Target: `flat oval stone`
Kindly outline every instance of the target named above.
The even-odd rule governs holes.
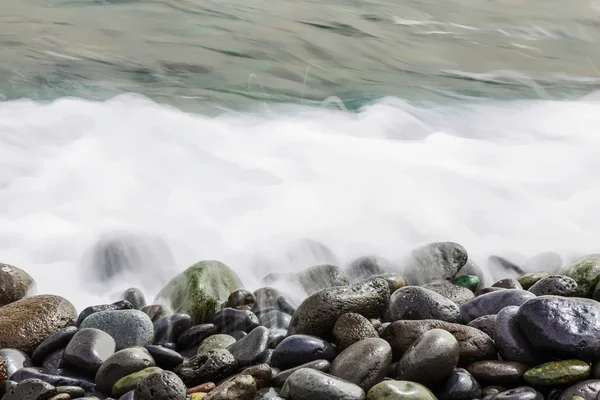
[[[332,361],[337,355],[335,350],[331,344],[315,336],[303,335],[292,335],[283,340],[275,349],[272,356],[272,366],[283,370],[295,367],[308,362],[321,359]]]
[[[389,325],[384,331],[382,338],[389,342],[392,348],[394,360],[398,360],[419,337],[426,332],[433,329],[442,329],[449,332],[455,337],[458,342],[460,354],[459,365],[467,365],[475,361],[497,359],[497,354],[492,339],[480,330],[467,326],[459,324],[455,324],[434,320],[423,320],[421,321],[397,321]]]
[[[296,367],[285,370],[278,373],[274,376],[272,380],[272,384],[277,387],[282,387],[287,379],[295,372],[300,369],[305,368],[314,369],[322,372],[329,373],[331,365],[329,361],[325,360],[316,360],[301,365]]]
[[[527,301],[536,297],[535,295],[525,290],[514,289],[512,290],[501,290],[480,295],[464,303],[459,307],[464,321],[467,323],[481,316],[486,315],[496,314],[505,307],[512,306],[519,306]]]
[[[67,345],[79,328],[74,326],[70,326],[60,330],[47,338],[36,348],[32,355],[32,362],[39,366],[44,360],[48,356],[52,353],[67,346]]]
[[[231,308],[224,308],[215,314],[212,322],[216,327],[218,332],[223,333],[228,333],[239,330],[249,332],[253,329],[259,326],[259,321],[255,314],[247,310],[239,310]]]
[[[599,359],[600,355],[600,304],[594,300],[579,298],[571,298],[556,296],[543,296],[528,301],[520,307],[518,314],[519,324],[530,343],[540,352],[564,358],[573,358],[585,360]]]
[[[264,352],[268,349],[269,331],[266,327],[260,326],[254,329],[246,336],[235,343],[234,343],[226,348],[235,358],[239,367],[243,368],[255,364],[260,359]]]
[[[525,386],[512,389],[508,390],[497,394],[491,397],[490,400],[544,400],[543,395],[530,387]]]
[[[262,314],[259,319],[259,324],[269,329],[288,329],[291,319],[291,315],[282,312],[278,310],[274,310],[267,313]]]
[[[600,393],[600,379],[589,379],[575,384],[571,386],[564,390],[558,400],[572,400],[575,396],[579,396],[585,400],[595,400]]]
[[[365,393],[359,386],[341,379],[313,369],[304,368],[296,371],[286,380],[281,392],[283,397],[295,400],[333,399],[340,400],[365,400]]]
[[[223,334],[218,334],[207,337],[201,344],[198,349],[197,354],[199,355],[207,351],[217,349],[225,349],[236,342],[236,339],[229,335]]]
[[[14,349],[5,348],[0,350],[0,356],[4,361],[4,366],[7,376],[9,377],[19,369],[33,366],[32,360],[30,358],[26,353],[20,350]]]
[[[560,275],[553,275],[544,278],[535,283],[529,290],[531,292],[537,296],[554,295],[567,297],[574,296],[577,291],[577,285],[576,281],[569,277]]]
[[[113,396],[118,397],[122,396],[126,393],[135,389],[139,381],[146,376],[153,374],[164,372],[160,368],[156,367],[149,367],[144,369],[128,375],[123,377],[118,380],[113,384],[111,392]]]
[[[441,400],[461,400],[465,399],[467,400],[481,398],[482,394],[481,386],[469,372],[462,368],[456,368],[446,380],[439,390],[438,399]]]
[[[70,365],[92,373],[96,373],[104,361],[114,354],[115,350],[115,341],[110,335],[103,331],[92,328],[84,328],[77,331],[65,349],[64,356],[65,362]]]
[[[163,371],[161,372],[147,375],[140,379],[134,390],[134,398],[137,400],[153,400],[157,399],[164,400],[185,400],[187,396],[187,388],[179,377],[171,371]]]
[[[441,329],[433,329],[426,332],[418,338],[404,354],[398,363],[397,372],[398,379],[417,382],[429,386],[438,382],[450,375],[457,365],[459,358],[459,346],[457,341],[451,333]]]
[[[415,382],[407,381],[401,381],[389,380],[380,383],[372,387],[367,394],[366,400],[436,400],[436,398],[432,392],[426,387]]]
[[[462,321],[459,308],[456,303],[433,291],[422,287],[412,286],[406,286],[394,292],[391,297],[389,307],[389,313],[393,321],[400,320],[414,320],[433,319],[455,323]]]
[[[82,328],[94,328],[102,330],[112,336],[115,341],[117,350],[137,346],[144,346],[153,343],[154,337],[154,327],[148,315],[138,310],[113,310],[109,311],[102,311],[95,313],[84,319],[80,326]]]
[[[538,281],[550,275],[546,272],[531,272],[533,273],[528,273],[521,276],[517,278],[517,280],[521,285],[524,290],[528,290],[529,289]]]
[[[355,343],[350,346],[343,351],[336,357],[331,365],[330,374],[356,384],[366,391],[376,384],[383,380],[391,363],[392,357],[392,350],[389,344],[385,340],[378,338],[368,338]],[[458,346],[457,348],[457,358],[458,360]],[[448,332],[444,332],[451,336]]]
[[[480,382],[485,382],[493,384],[508,385],[516,384],[520,382],[524,374],[529,367],[525,364],[510,361],[490,360],[486,360],[473,363],[467,367],[468,372]]]
[[[547,363],[537,366],[526,371],[523,377],[528,384],[535,386],[549,386],[569,384],[578,382],[587,378],[591,369],[588,363],[578,360],[562,360]]]
[[[121,299],[125,300],[129,302],[133,305],[135,309],[141,310],[142,308],[146,306],[146,301],[143,292],[137,288],[133,287],[124,291],[121,296]]]
[[[154,340],[154,344],[168,343],[172,343],[176,342],[181,334],[192,326],[192,319],[188,314],[180,313],[170,315],[160,318],[153,323],[155,335]]]
[[[153,358],[157,366],[163,369],[169,370],[173,369],[179,365],[184,361],[183,357],[177,352],[171,349],[166,348],[158,345],[146,345],[145,348]]]
[[[361,340],[369,338],[378,338],[379,336],[376,330],[369,320],[361,315],[356,313],[347,313],[340,316],[337,320],[333,328],[333,335],[338,349],[342,350]]]
[[[181,334],[178,339],[176,348],[180,351],[184,350],[188,350],[201,344],[203,340],[212,335],[216,334],[217,330],[214,324],[201,324],[192,327],[188,329]]]
[[[87,391],[93,391],[95,387],[95,384],[84,378],[80,377],[74,377],[50,373],[41,368],[29,367],[31,368],[23,368],[14,373],[10,378],[16,382],[20,382],[26,379],[39,379],[45,382],[47,382],[55,386],[78,386]],[[59,371],[59,373],[64,373],[64,371]]]
[[[495,340],[496,346],[503,360],[514,361],[530,365],[537,365],[539,362],[539,355],[538,353],[522,331],[520,326],[518,316],[519,306],[510,306],[501,310],[497,315],[495,326]]]
[[[52,385],[39,379],[25,379],[8,391],[3,398],[3,400],[31,400],[48,399],[56,394],[56,388]]]
[[[75,386],[57,386],[56,389],[57,394],[67,394],[69,395],[69,399],[81,398],[85,396],[85,391],[83,388]]]
[[[134,347],[121,350],[113,354],[104,361],[98,370],[95,377],[95,381],[99,390],[109,392],[116,381],[126,376],[144,369],[155,366],[155,361],[147,350],[141,347]]]
[[[473,320],[466,325],[478,329],[487,334],[490,338],[495,339],[495,327],[497,315],[487,315],[480,317]]]
[[[205,352],[185,361],[172,371],[179,376],[188,387],[196,386],[206,382],[217,382],[230,376],[236,371],[237,364],[232,354],[227,349],[213,349]]]

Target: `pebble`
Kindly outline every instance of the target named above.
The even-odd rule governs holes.
[[[9,376],[10,376],[7,369],[7,365],[6,362],[3,357],[0,356],[0,382],[7,380],[8,380]],[[0,400],[1,398],[1,393],[0,395]]]
[[[48,399],[56,395],[56,388],[52,385],[39,379],[25,379],[9,390],[2,399],[5,400],[37,400]]]
[[[581,297],[589,297],[591,294],[600,277],[600,255],[596,254],[583,257],[566,266],[559,271],[560,275],[565,275],[573,279],[577,284],[577,289],[574,296]]]
[[[526,371],[523,377],[527,383],[533,386],[550,386],[570,384],[578,382],[586,379],[590,373],[591,368],[588,363],[578,360],[563,360],[550,362],[537,366]]]
[[[156,365],[154,360],[146,348],[138,347],[133,347],[118,351],[106,359],[97,371],[95,377],[95,381],[99,390],[110,392],[110,390],[119,379],[131,374]]]
[[[252,377],[248,375],[239,375],[230,380],[227,381],[218,386],[212,391],[202,398],[204,400],[253,400],[257,390],[256,383]]]
[[[398,360],[417,339],[424,333],[433,329],[442,329],[449,332],[455,337],[458,342],[460,356],[459,365],[467,365],[473,362],[482,360],[497,359],[497,354],[494,344],[491,338],[480,330],[467,326],[463,325],[434,320],[423,320],[421,321],[398,321],[394,322],[387,327],[383,333],[382,338],[389,342],[393,351],[393,359]]]
[[[64,353],[65,349],[60,349],[51,354],[44,360],[42,364],[42,368],[48,373],[59,374],[60,370],[66,368],[67,365],[64,359]]]
[[[330,374],[356,384],[366,391],[376,384],[383,380],[392,361],[392,350],[389,344],[385,340],[378,338],[368,338],[355,343],[348,347],[335,358],[331,365]],[[457,360],[458,358],[458,349],[457,351]]]
[[[529,301],[521,306],[518,313],[519,324],[528,340],[539,352],[557,356],[561,358],[572,358],[586,360],[600,358],[600,352],[600,303],[590,299],[562,297],[558,296],[543,296]]]
[[[505,279],[500,280],[491,285],[491,287],[497,287],[507,289],[518,289],[522,290],[523,289],[521,285],[517,280],[509,278],[505,278]]]
[[[255,314],[248,310],[240,310],[232,308],[224,308],[216,313],[212,321],[216,327],[218,332],[223,333],[228,333],[239,330],[248,332],[260,325],[259,322]]]
[[[451,300],[431,290],[422,287],[412,286],[407,286],[396,291],[392,294],[389,305],[389,313],[392,321],[403,320],[414,320],[433,319],[448,322],[457,323],[461,321],[461,313],[458,305]]]
[[[500,290],[480,295],[464,303],[460,307],[460,309],[464,322],[467,323],[481,316],[496,314],[505,307],[510,306],[519,306],[527,301],[536,297],[535,295],[525,290],[514,289],[512,290]]]
[[[524,290],[529,290],[535,283],[544,278],[548,276],[549,276],[549,274],[545,272],[531,272],[533,273],[528,273],[521,276],[517,278],[517,280],[521,285]]]
[[[366,318],[359,314],[355,313],[347,313],[340,316],[335,323],[333,330],[333,334],[334,340],[339,349],[342,350],[361,340],[369,338],[376,338],[380,336],[371,322]]]
[[[248,335],[229,346],[227,348],[237,361],[238,367],[246,367],[255,364],[261,357],[268,348],[269,335],[269,331],[266,327],[260,326],[252,330]]]
[[[256,395],[255,396],[255,400],[285,400],[280,396],[280,392],[278,389],[271,387],[267,387],[269,388],[264,388],[258,391]]]
[[[200,345],[198,349],[197,354],[199,355],[207,351],[217,349],[225,349],[236,342],[236,339],[229,335],[223,334],[216,334],[210,336],[203,341]]]
[[[187,396],[187,388],[179,377],[171,371],[163,371],[153,374],[147,375],[139,380],[134,390],[134,396],[135,400],[153,400],[157,399],[164,400],[185,400]]]
[[[56,386],[77,386],[81,387],[87,391],[91,391],[95,389],[95,384],[87,379],[82,377],[73,377],[51,373],[48,372],[41,368],[30,367],[28,368],[23,368],[14,373],[10,378],[14,381],[17,382],[32,378],[42,380]],[[58,371],[64,374],[66,371]]]
[[[403,269],[408,281],[418,285],[429,283],[434,281],[447,280],[452,280],[457,274],[462,267],[466,265],[468,259],[468,255],[466,249],[458,243],[450,242],[435,242],[420,247],[412,251],[411,257],[412,259]]]
[[[480,267],[470,258],[468,258],[466,264],[459,270],[454,279],[455,283],[461,276],[475,276],[477,279],[477,286],[472,290],[474,293],[481,287],[482,287],[485,281],[483,273]]]
[[[132,304],[135,309],[140,310],[146,306],[146,302],[145,297],[142,291],[137,288],[133,287],[124,291],[122,295],[121,294],[121,299],[125,300]]]
[[[85,396],[85,390],[82,388],[75,386],[60,386],[56,387],[57,394],[68,394],[70,399],[71,398],[81,398]]]
[[[348,275],[350,282],[355,283],[363,280],[375,275],[380,275],[389,272],[391,265],[389,261],[383,258],[376,256],[363,256],[354,260],[347,266],[345,270]]]
[[[23,270],[14,266],[8,264],[0,263],[0,307],[25,298],[27,294],[34,291],[35,287],[35,282],[29,274]]]
[[[85,308],[79,315],[76,322],[76,326],[80,326],[83,321],[89,316],[95,313],[103,311],[120,310],[127,310],[134,309],[133,304],[126,300],[121,300],[111,304],[96,305]]]
[[[115,350],[115,340],[108,334],[104,331],[92,328],[82,328],[74,335],[65,349],[64,354],[64,360],[69,365],[86,371],[92,373],[96,373],[104,361],[114,354]]]
[[[569,277],[560,275],[553,275],[541,279],[528,289],[528,290],[537,296],[552,295],[569,297],[574,296],[577,291],[577,285],[576,281]]]
[[[478,329],[487,334],[490,338],[495,339],[495,326],[497,315],[487,315],[480,317],[473,320],[466,325]]]
[[[519,310],[519,306],[510,306],[501,310],[497,315],[495,326],[495,340],[496,346],[503,360],[520,362],[524,364],[535,365],[539,363],[540,356],[523,332],[519,324],[518,314]]]
[[[365,393],[359,386],[349,382],[317,370],[305,368],[296,371],[287,379],[281,391],[282,397],[293,400],[306,400],[325,399],[348,400],[361,400],[365,399]]]
[[[149,375],[163,372],[163,370],[157,367],[149,367],[144,369],[125,376],[119,379],[113,384],[111,392],[113,396],[118,397],[122,396],[128,392],[135,390],[138,383],[144,377]]]
[[[441,295],[450,300],[456,304],[459,305],[473,298],[475,294],[471,290],[465,287],[457,285],[447,281],[442,281],[440,282],[436,282],[425,285],[424,288],[431,290]]]
[[[269,365],[265,364],[259,364],[244,369],[238,374],[234,375],[231,379],[236,376],[241,375],[248,375],[253,377],[256,384],[257,391],[263,388],[271,385],[272,380],[274,373],[273,369]]]
[[[588,379],[573,385],[564,390],[558,400],[572,400],[575,396],[579,396],[585,400],[595,400],[600,393],[600,379]]]
[[[272,382],[273,386],[282,387],[287,379],[295,372],[300,369],[305,368],[314,369],[322,372],[329,373],[331,365],[329,361],[325,360],[316,360],[298,366],[296,367],[284,370],[278,373],[273,377]]]
[[[543,395],[532,388],[527,386],[523,386],[517,388],[508,390],[497,394],[491,397],[490,400],[544,400]]]
[[[184,360],[181,354],[171,349],[169,349],[159,345],[146,345],[145,348],[153,358],[157,366],[163,369],[167,370],[171,370],[181,364]]]
[[[154,305],[149,305],[142,308],[141,311],[147,314],[150,318],[152,322],[154,322],[159,319],[170,314],[170,312],[165,306],[158,304],[152,304]]]
[[[26,353],[20,350],[7,348],[0,350],[0,356],[4,362],[4,368],[6,372],[7,377],[9,377],[19,369],[33,366],[32,360],[30,358]]]
[[[189,389],[188,390],[189,395],[190,394],[198,392],[203,392],[207,393],[214,389],[217,386],[212,382],[208,382],[201,384]]]
[[[246,310],[251,310],[255,307],[256,303],[256,299],[252,292],[243,289],[232,292],[229,296],[227,302],[227,307]]]
[[[366,400],[437,400],[433,393],[426,387],[416,382],[397,380],[387,380],[372,387],[367,394]]]
[[[468,400],[480,398],[482,397],[482,390],[480,385],[468,371],[462,368],[456,368],[448,377],[439,390],[438,399],[441,400]]]
[[[181,334],[192,326],[192,318],[187,314],[181,313],[178,313],[163,317],[153,322],[154,330],[155,333],[154,338],[154,344],[168,343],[172,343],[176,342]]]
[[[135,346],[144,346],[153,343],[154,337],[154,327],[148,315],[138,310],[112,310],[97,312],[84,319],[80,326],[82,328],[94,328],[102,330],[112,336],[115,341],[117,350]]]
[[[288,297],[282,295],[277,298],[277,306],[279,310],[287,314],[292,315],[293,315],[297,308],[297,306],[291,302],[291,300],[287,298]]]
[[[252,310],[256,315],[279,309],[277,302],[278,298],[281,295],[277,289],[270,287],[265,287],[257,290],[253,293],[256,303]]]
[[[277,347],[277,346],[288,334],[287,330],[281,329],[270,329],[269,332],[268,347],[269,349],[273,349]]]
[[[78,330],[78,327],[70,326],[62,329],[46,338],[41,344],[37,346],[31,357],[34,364],[39,365],[52,353],[67,346],[67,345]]]
[[[291,315],[282,312],[278,310],[274,310],[267,313],[261,314],[259,321],[260,325],[270,329],[287,329],[291,321]]]
[[[217,382],[228,377],[236,371],[237,365],[235,358],[227,349],[214,349],[202,353],[190,359],[185,361],[172,371],[179,376],[188,387],[198,385],[207,382]]]
[[[472,363],[467,368],[468,372],[479,382],[485,382],[490,384],[507,385],[512,385],[521,382],[523,376],[529,367],[527,365],[520,363],[511,361],[489,360]]]
[[[313,294],[305,299],[294,313],[288,330],[290,335],[301,334],[312,335],[322,337],[327,337],[331,335],[334,324],[341,315],[350,312],[355,312],[369,318],[379,318],[383,313],[389,302],[390,291],[386,281],[380,278],[369,281],[361,282],[351,286],[328,288]]]
[[[428,386],[437,383],[451,374],[458,363],[459,357],[459,347],[458,342],[452,334],[442,329],[433,329],[426,332],[422,335],[409,347],[400,360],[397,367],[397,375],[398,379],[417,382]]]
[[[180,351],[187,350],[200,345],[202,341],[208,337],[217,333],[217,327],[213,324],[201,324],[192,327],[184,331],[178,338],[176,348]]]
[[[463,287],[469,290],[473,293],[475,293],[479,287],[480,285],[480,280],[478,276],[474,275],[464,275],[457,277],[454,281],[455,285]]]
[[[332,345],[326,341],[315,336],[303,335],[292,335],[284,339],[275,349],[272,356],[272,366],[283,370],[295,367],[308,362],[321,359],[332,361],[337,355],[336,351]]]

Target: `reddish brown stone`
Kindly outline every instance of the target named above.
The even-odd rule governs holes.
[[[207,393],[214,389],[215,389],[216,385],[212,382],[207,382],[189,389],[188,390],[188,394],[196,393],[200,392]]]

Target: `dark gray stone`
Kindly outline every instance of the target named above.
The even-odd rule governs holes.
[[[360,314],[368,318],[380,318],[389,303],[389,287],[386,281],[382,279],[375,279],[363,282],[347,287],[338,287],[325,289],[310,296],[304,300],[293,315],[288,331],[290,335],[301,334],[315,335],[321,337],[329,337],[336,321],[342,314],[353,312]]]
[[[196,346],[199,346],[203,340],[212,335],[217,333],[217,327],[213,324],[201,324],[192,327],[188,329],[181,334],[178,339],[176,348],[180,351],[190,349]]]
[[[468,257],[466,249],[458,243],[448,242],[431,243],[413,250],[411,257],[404,269],[404,273],[408,280],[411,284],[420,285],[441,280],[450,280],[454,278],[462,267],[467,263]]]
[[[359,386],[341,379],[313,369],[304,368],[293,373],[286,381],[282,390],[283,397],[296,400],[334,399],[339,400],[365,400],[365,393]]]
[[[56,388],[50,384],[39,379],[27,379],[22,381],[17,385],[11,388],[3,398],[3,400],[45,400],[50,398],[56,394]]]
[[[183,332],[192,327],[192,319],[188,314],[182,313],[178,313],[160,318],[153,323],[155,335],[154,340],[154,344],[169,343],[175,343]]]
[[[474,297],[474,293],[466,287],[456,285],[450,282],[446,281],[442,281],[440,282],[436,282],[430,283],[424,286],[424,288],[431,290],[454,302],[455,304],[460,305]]]
[[[281,369],[289,369],[308,362],[321,359],[332,361],[337,355],[336,351],[330,343],[318,337],[306,335],[292,335],[283,340],[275,349],[272,356],[272,366]]]
[[[569,297],[574,296],[577,290],[577,284],[575,280],[569,277],[560,275],[553,275],[544,278],[536,282],[533,286],[529,288],[529,291],[538,296],[552,295]]]
[[[467,323],[481,316],[496,314],[505,307],[510,306],[519,306],[527,301],[536,297],[535,295],[525,290],[514,289],[512,290],[500,290],[480,295],[465,303],[460,306],[460,310],[463,317],[464,322]]]
[[[389,344],[385,340],[378,338],[368,338],[355,343],[348,347],[335,358],[331,365],[330,374],[351,382],[359,386],[366,392],[373,386],[382,381],[386,374],[392,359],[392,350]],[[449,333],[444,332],[452,337],[452,340],[456,341]],[[456,352],[458,361],[458,346]]]
[[[518,289],[522,290],[523,289],[520,283],[515,279],[510,278],[506,278],[498,281],[491,285],[491,287],[497,287],[507,289]]]
[[[360,314],[354,313],[347,313],[340,316],[337,320],[333,328],[333,336],[336,344],[339,350],[343,350],[353,344],[361,340],[369,338],[377,338],[379,337],[378,333],[371,322]]]
[[[182,363],[184,359],[181,354],[180,354],[174,350],[157,345],[146,345],[145,348],[153,358],[157,366],[163,369],[169,370],[173,369]]]
[[[133,305],[135,309],[141,310],[142,308],[146,306],[146,301],[143,292],[137,288],[133,287],[124,291],[122,295],[121,294],[121,299],[128,301]]]
[[[573,385],[564,390],[558,400],[572,400],[576,396],[582,397],[585,400],[596,400],[600,392],[600,379],[588,379]]]
[[[92,373],[96,373],[104,361],[114,354],[115,350],[115,341],[110,335],[100,330],[91,328],[82,328],[74,335],[65,349],[64,356],[65,362],[69,365],[86,371]]]
[[[185,361],[174,370],[174,371],[183,381],[187,387],[192,387],[207,382],[217,382],[230,376],[237,370],[237,364],[235,358],[227,349],[213,349],[205,352]]]
[[[529,341],[538,351],[546,353],[550,356],[558,356],[566,358],[575,358],[585,360],[591,360],[600,358],[600,319],[600,303],[590,299],[561,297],[557,296],[544,296],[530,300],[521,306],[518,313],[518,322]]]
[[[135,308],[129,301],[125,300],[121,300],[111,304],[107,304],[91,306],[86,308],[80,313],[76,322],[76,326],[80,326],[83,321],[89,316],[95,313],[103,311],[120,310],[129,310]]]
[[[356,259],[349,264],[345,269],[352,284],[363,280],[375,275],[380,275],[386,273],[391,272],[391,265],[389,261],[377,256],[364,256]]]
[[[279,291],[277,289],[270,287],[265,287],[257,290],[253,293],[256,303],[252,310],[256,315],[279,309],[277,302],[277,300],[280,295]]]
[[[109,392],[114,384],[116,382],[123,377],[142,370],[146,368],[155,366],[155,361],[147,350],[141,347],[134,347],[121,350],[113,354],[104,361],[98,370],[95,377],[95,381],[99,390]]]
[[[287,379],[295,372],[300,369],[305,368],[314,369],[322,372],[329,373],[331,365],[329,361],[325,360],[316,360],[301,365],[296,367],[284,370],[278,373],[273,377],[272,382],[273,386],[282,387]]]
[[[276,348],[287,335],[288,334],[287,330],[281,329],[271,329],[269,331],[268,348],[272,349]]]
[[[456,368],[450,375],[438,391],[437,398],[440,400],[468,400],[481,398],[482,392],[480,385],[468,371],[462,368]]]
[[[431,290],[422,287],[412,286],[408,286],[399,289],[392,294],[389,306],[389,314],[393,321],[400,320],[413,320],[434,319],[448,322],[457,323],[461,321],[461,314],[458,305],[451,300]]]
[[[14,349],[0,349],[0,356],[4,359],[6,371],[6,375],[10,376],[19,369],[33,366],[32,360],[30,358],[26,353],[20,350]]]
[[[277,299],[277,306],[279,310],[287,314],[292,315],[293,315],[297,308],[296,304],[291,303],[293,302],[285,296],[279,296]]]
[[[93,314],[86,318],[80,325],[81,328],[95,328],[103,331],[112,336],[115,341],[117,350],[135,346],[144,346],[153,343],[154,337],[154,327],[148,315],[141,311],[137,310],[111,310],[109,311],[101,311]]]
[[[544,400],[543,395],[532,388],[524,386],[513,389],[508,390],[497,394],[491,397],[490,400]]]
[[[157,399],[164,400],[185,400],[187,396],[187,388],[180,378],[175,373],[168,371],[161,371],[163,372],[148,375],[140,379],[134,391],[134,398],[137,400],[153,400]]]
[[[257,363],[257,362],[268,348],[269,330],[263,326],[259,326],[254,329],[246,336],[227,348],[237,361],[238,367],[246,367]]]
[[[272,328],[281,329],[288,329],[291,319],[291,315],[282,312],[278,310],[274,310],[267,313],[262,314],[259,319],[259,324],[269,329],[274,329]]]
[[[213,318],[213,323],[216,327],[218,332],[223,333],[230,333],[239,330],[246,332],[248,332],[260,325],[259,322],[255,314],[247,310],[239,310],[231,308],[224,308],[216,313]]]
[[[529,341],[521,329],[518,318],[519,306],[510,306],[501,310],[497,315],[495,326],[495,344],[503,360],[514,361],[530,365],[538,365],[541,361],[538,353]]]
[[[238,330],[236,331],[231,332],[228,334],[232,337],[237,341],[238,341],[247,336],[247,333],[244,331]]]
[[[35,350],[32,355],[32,360],[34,364],[39,365],[44,361],[44,359],[52,353],[67,346],[67,345],[78,329],[77,327],[71,326],[59,331],[45,339]]]
[[[55,386],[78,386],[89,392],[93,391],[95,387],[95,384],[87,379],[82,377],[78,377],[68,376],[64,370],[57,373],[49,373],[42,368],[29,367],[31,368],[23,368],[14,373],[10,378],[12,381],[19,382],[29,378],[38,379],[47,382]]]
[[[51,354],[43,361],[42,366],[49,373],[57,373],[62,369],[66,368],[66,363],[64,360],[64,349],[60,349]]]
[[[437,383],[451,374],[458,363],[460,354],[458,342],[454,336],[445,330],[439,329],[433,329],[426,332],[418,338],[404,354],[400,360],[397,367],[397,375],[399,380],[406,380],[421,383],[427,386]]]
[[[257,400],[285,400],[280,396],[280,392],[277,388],[271,387],[267,387],[260,390],[258,390],[256,394],[254,399]]]
[[[495,326],[497,315],[487,315],[480,317],[473,320],[466,325],[478,329],[487,334],[490,338],[494,339],[495,335]]]
[[[515,385],[522,381],[523,374],[529,369],[529,366],[521,363],[511,361],[487,360],[473,363],[466,368],[472,376],[479,382],[483,382],[491,384],[506,385]]]

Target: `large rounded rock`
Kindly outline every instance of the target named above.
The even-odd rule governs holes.
[[[271,358],[273,367],[281,369],[288,369],[312,361],[323,359],[331,361],[335,358],[337,354],[333,346],[326,341],[317,337],[308,335],[292,335],[284,339],[275,349]]]
[[[170,305],[175,312],[189,314],[195,324],[207,323],[211,321],[215,313],[221,309],[222,304],[226,302],[231,293],[244,287],[235,272],[223,263],[216,261],[201,261],[171,280],[157,295],[155,302]]]
[[[305,369],[296,370],[286,381],[282,389],[282,393],[283,397],[293,400],[335,399],[338,400],[363,400],[365,397],[365,393],[359,386],[344,380],[313,369]]]
[[[73,337],[65,349],[64,354],[64,360],[70,365],[78,369],[93,373],[96,373],[104,361],[106,361],[115,351],[115,340],[108,334],[100,330],[91,328],[82,328]]]
[[[337,287],[325,289],[311,295],[302,302],[293,315],[288,331],[290,335],[303,334],[325,337],[330,336],[335,323],[342,314],[353,312],[360,314],[368,318],[376,318],[381,316],[389,303],[390,290],[387,282],[382,279],[374,279],[346,287]]]
[[[426,332],[418,338],[404,354],[398,363],[397,368],[397,373],[398,379],[412,381],[424,384],[429,386],[438,382],[450,375],[458,363],[459,357],[459,346],[455,337],[450,333],[441,329],[433,329]]]
[[[468,400],[481,398],[482,392],[480,385],[468,371],[462,368],[456,368],[446,380],[439,390],[438,400]]]
[[[440,282],[436,282],[430,283],[424,286],[425,288],[433,291],[441,295],[459,305],[473,298],[475,293],[469,289],[469,288],[457,285],[447,281],[442,281]]]
[[[160,372],[148,375],[140,379],[136,386],[134,393],[134,398],[137,400],[153,400],[157,399],[164,400],[185,400],[187,396],[187,388],[179,377],[171,371],[162,371]]]
[[[564,390],[558,400],[572,400],[575,396],[579,396],[585,400],[595,400],[600,393],[600,379],[589,379],[578,383],[571,386]]]
[[[468,372],[476,378],[480,382],[485,382],[490,384],[503,385],[511,385],[519,383],[529,366],[519,363],[510,361],[490,360],[486,360],[473,363],[467,367]]]
[[[145,346],[153,343],[154,337],[154,327],[148,315],[141,311],[137,310],[113,310],[109,311],[102,311],[91,315],[84,320],[79,328],[95,328],[104,331],[113,337],[116,343],[117,350],[135,346]]]
[[[461,268],[467,263],[468,255],[464,247],[459,244],[451,242],[438,242],[431,243],[413,250],[411,257],[404,269],[404,274],[412,284],[420,285],[435,281],[453,279]]]
[[[355,343],[346,349],[337,356],[331,365],[330,374],[359,385],[363,390],[367,391],[373,386],[383,380],[391,363],[392,357],[392,351],[390,346],[385,340],[377,338],[368,338]]]
[[[372,387],[367,394],[366,400],[437,400],[433,393],[426,387],[417,383],[409,381],[384,381]]]
[[[333,335],[338,349],[342,350],[361,340],[369,338],[378,338],[379,336],[374,326],[368,319],[357,313],[347,313],[340,316],[335,323],[333,330]]]
[[[519,306],[527,301],[536,297],[535,295],[530,292],[523,290],[515,289],[513,290],[500,290],[480,295],[464,303],[460,306],[460,310],[463,317],[464,322],[467,323],[481,316],[496,314],[505,307],[512,306]]]
[[[0,263],[0,307],[22,299],[35,287],[35,283],[32,277],[28,273],[21,269],[7,264]]]
[[[392,294],[389,305],[389,315],[393,321],[400,320],[413,320],[434,319],[449,322],[457,323],[461,321],[461,314],[457,304],[445,297],[431,290],[415,286],[407,286],[396,291]]]
[[[575,292],[575,296],[580,297],[588,297],[599,280],[600,276],[600,254],[595,254],[580,258],[571,264],[561,268],[559,272],[561,275],[565,275],[573,279],[577,284],[577,289]]]
[[[510,361],[514,361],[530,365],[536,365],[540,358],[538,353],[522,331],[518,319],[519,306],[510,306],[501,310],[497,315],[495,323],[495,333],[494,337],[497,349],[504,360]]]
[[[0,308],[0,348],[15,348],[30,353],[47,337],[68,326],[74,325],[77,315],[75,307],[67,300],[59,296],[49,295],[40,295],[19,300],[4,306]]]
[[[455,337],[458,342],[460,355],[459,364],[464,365],[481,360],[495,359],[497,356],[493,341],[488,335],[477,329],[467,326],[434,320],[422,320],[420,321],[397,321],[389,325],[384,331],[382,338],[389,342],[392,348],[394,360],[398,360],[419,337],[426,332],[435,329],[442,329],[449,332]]]
[[[203,397],[203,400],[253,400],[257,390],[257,385],[255,379],[249,375],[239,375],[224,382],[218,386],[207,395]]]
[[[113,354],[104,361],[96,373],[95,380],[98,389],[102,391],[109,392],[115,382],[124,377],[149,367],[154,367],[155,363],[154,359],[146,349],[141,347],[135,347],[121,350]]]
[[[555,296],[543,296],[528,301],[520,307],[518,314],[519,323],[529,341],[538,351],[563,358],[576,358],[586,360],[600,357],[600,318],[600,303],[593,300],[580,298],[570,298]]]
[[[217,382],[230,376],[236,371],[237,365],[235,358],[227,349],[215,349],[204,352],[186,361],[173,370],[183,381],[189,387],[196,386],[206,382]]]
[[[552,386],[570,384],[586,379],[590,373],[591,368],[588,363],[578,360],[562,360],[560,361],[549,362],[527,370],[523,376],[526,382],[533,386]]]

